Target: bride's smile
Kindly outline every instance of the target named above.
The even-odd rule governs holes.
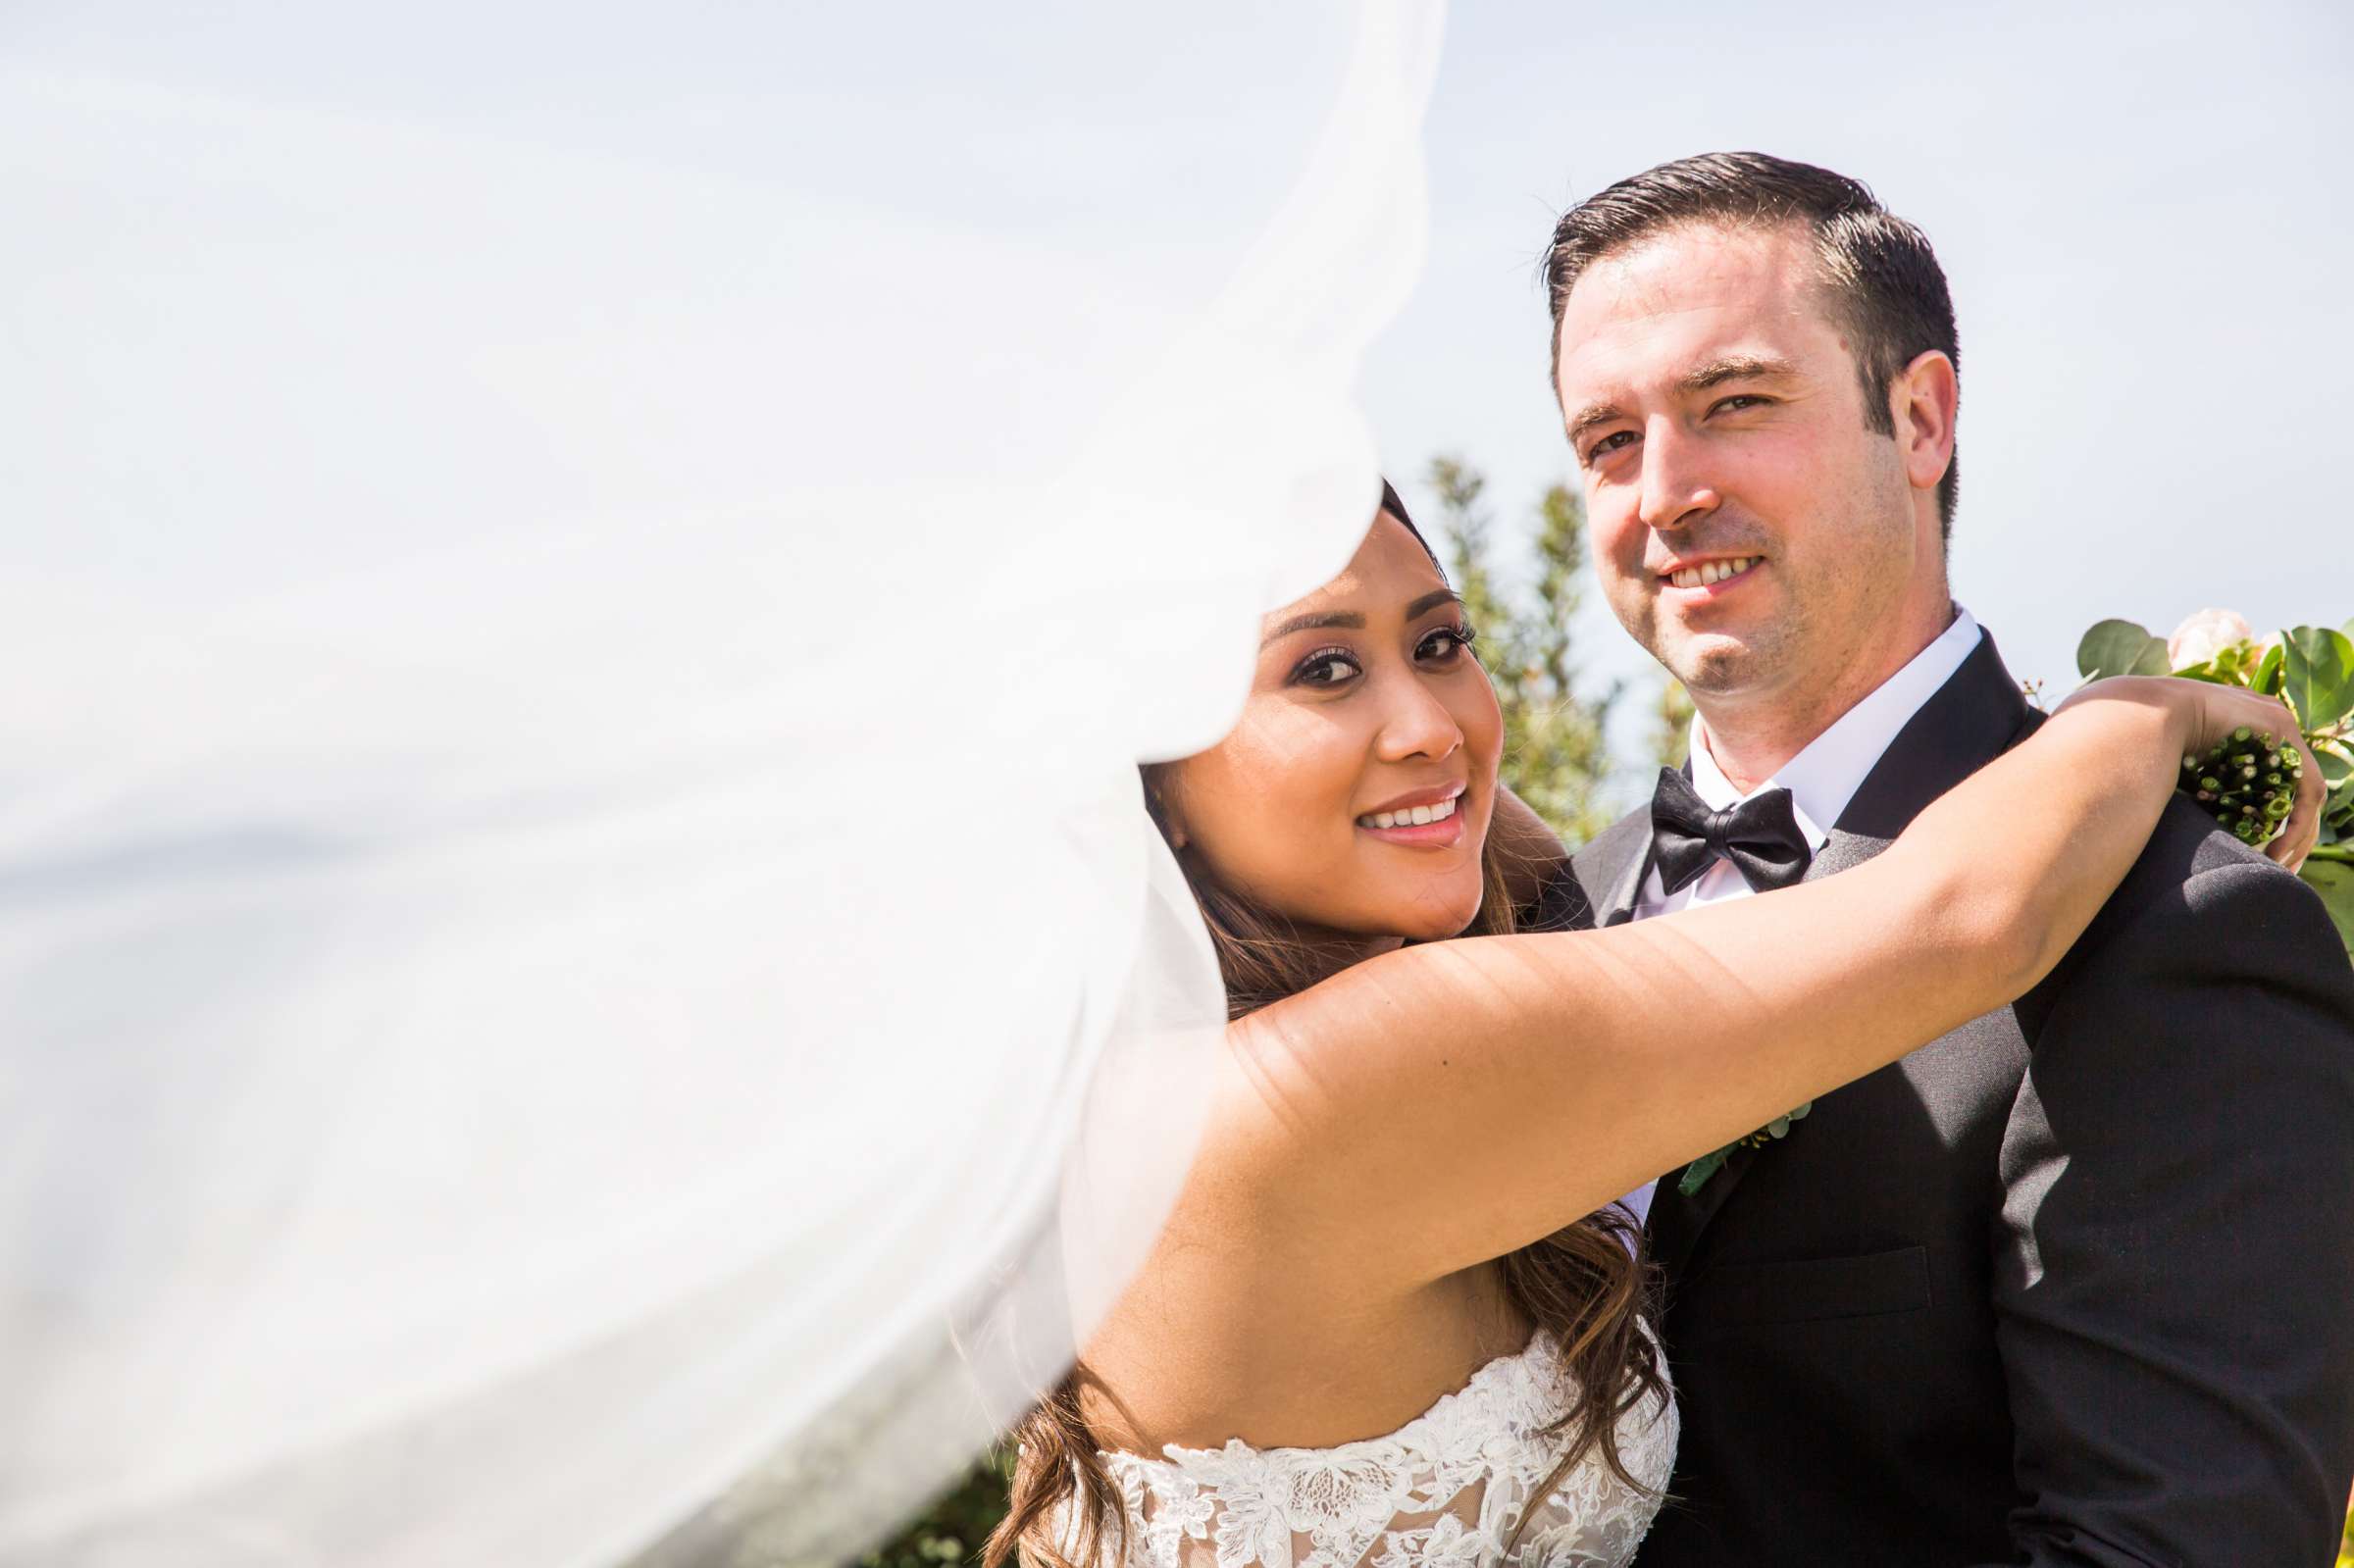
[[[1453,847],[1462,841],[1462,824],[1458,815],[1458,802],[1467,787],[1466,782],[1412,791],[1356,818],[1358,829],[1379,835],[1385,841],[1412,846]]]

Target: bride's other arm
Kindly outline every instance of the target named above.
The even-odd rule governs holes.
[[[2025,991],[2060,960],[2131,866],[2175,787],[2180,757],[2242,723],[2286,730],[2286,712],[2269,699],[2190,682],[2108,681],[2072,700],[2036,735],[1930,806],[1881,856],[1837,878],[1609,931],[1430,943],[1369,961],[1231,1027],[1218,1109],[1190,1200],[1239,1223],[1226,1234],[1279,1239],[1288,1275],[1307,1287],[1328,1270],[1363,1286],[1369,1266],[1407,1289],[1503,1254]],[[2297,813],[2272,854],[2293,866],[2315,840],[2319,768],[2309,763]]]

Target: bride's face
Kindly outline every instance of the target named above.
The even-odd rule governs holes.
[[[1458,934],[1479,911],[1482,851],[1492,811],[1503,726],[1494,690],[1468,648],[1462,608],[1410,531],[1384,513],[1339,579],[1266,618],[1252,691],[1239,724],[1218,746],[1179,762],[1163,777],[1162,797],[1171,828],[1219,883],[1303,925],[1355,936],[1428,938]]]

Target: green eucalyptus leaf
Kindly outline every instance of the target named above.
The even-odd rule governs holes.
[[[2350,957],[2354,957],[2354,866],[2341,861],[2316,858],[2307,861],[2299,876],[2320,893],[2342,941],[2348,948]]]
[[[2276,695],[2279,693],[2284,655],[2282,642],[2276,642],[2267,648],[2258,669],[2249,683],[2252,689],[2262,694]]]
[[[2302,727],[2309,732],[2329,728],[2354,711],[2354,641],[2343,632],[2327,628],[2299,627],[2288,632],[2283,638],[2283,694],[2297,714]]]
[[[2330,785],[2323,803],[2323,842],[2341,842],[2354,837],[2354,773]]]
[[[1722,1168],[1730,1151],[1729,1145],[1693,1162],[1687,1167],[1678,1183],[1678,1191],[1684,1196],[1689,1197],[1697,1193],[1710,1178]]]
[[[2088,681],[2123,675],[2165,676],[2172,668],[2165,643],[2137,624],[2117,619],[2100,622],[2084,634],[2077,651],[2078,672]]]
[[[2243,680],[2244,670],[2220,659],[2178,669],[2172,672],[2175,677],[2224,685],[2238,686],[2245,684]]]
[[[2255,642],[2245,639],[2221,646],[2209,660],[2172,671],[2175,677],[2239,687],[2248,686],[2258,661]]]
[[[2325,784],[2334,790],[2354,776],[2354,761],[2337,747],[2324,743],[2315,746],[2314,750]]]

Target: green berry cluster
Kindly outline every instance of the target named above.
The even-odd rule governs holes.
[[[2251,846],[2260,846],[2278,835],[2292,810],[2303,764],[2295,743],[2280,744],[2273,733],[2240,727],[2205,755],[2183,758],[2181,786],[2225,828]]]

